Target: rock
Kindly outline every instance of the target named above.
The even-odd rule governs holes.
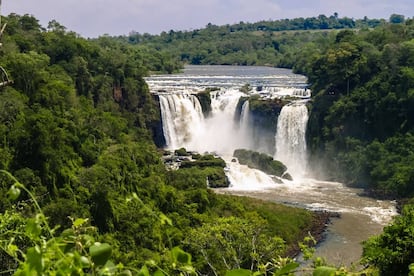
[[[288,173],[284,173],[281,177],[284,179],[292,181],[293,180],[292,176]]]
[[[265,154],[252,151],[243,149],[238,149],[234,151],[233,155],[238,159],[240,164],[249,166],[248,167],[260,170],[268,174],[273,175],[280,177],[286,173],[287,167],[281,162],[272,158],[272,157]]]

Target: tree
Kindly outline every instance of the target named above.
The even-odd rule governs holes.
[[[389,22],[395,24],[403,23],[405,22],[405,18],[404,15],[394,14],[392,14],[389,19]]]
[[[50,60],[49,56],[32,51],[26,53],[15,53],[8,56],[6,62],[6,66],[10,71],[11,77],[14,81],[16,89],[20,90],[30,97],[35,93],[40,85],[45,79],[45,70],[49,64]]]
[[[408,272],[413,270],[414,256],[414,205],[409,205],[404,208],[401,216],[396,218],[393,224],[384,228],[383,234],[370,238],[368,241],[364,242],[363,249],[363,263],[373,266],[378,268],[382,275],[408,275]]]
[[[245,268],[246,269],[256,270],[259,266],[265,264],[284,250],[284,243],[282,239],[277,237],[266,237],[264,233],[266,226],[264,221],[260,219],[251,220],[258,215],[251,215],[249,220],[234,217],[218,218],[214,223],[206,223],[196,229],[191,230],[185,242],[198,263],[207,263],[201,270],[202,273],[218,275],[223,275],[226,270]]]

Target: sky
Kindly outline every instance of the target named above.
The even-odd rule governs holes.
[[[49,21],[54,20],[66,27],[69,31],[73,31],[86,38],[93,38],[104,34],[115,35],[127,35],[131,32],[158,34],[164,31],[192,30],[205,27],[209,23],[220,25],[237,23],[241,21],[253,23],[262,20],[273,20],[302,17],[316,17],[321,14],[329,16],[337,12],[341,18],[345,16],[357,19],[365,17],[389,19],[391,14],[401,14],[408,18],[414,17],[414,0],[110,0],[2,0],[1,14],[6,15],[13,13],[22,15],[27,14],[35,16],[43,27],[47,27]]]

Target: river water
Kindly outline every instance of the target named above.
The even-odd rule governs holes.
[[[227,175],[231,183],[230,188],[217,190],[217,192],[256,197],[262,199],[313,210],[324,210],[339,213],[339,218],[333,218],[327,229],[326,238],[317,248],[316,255],[325,258],[330,264],[339,265],[357,264],[362,252],[361,242],[373,235],[379,234],[384,226],[390,223],[396,214],[395,201],[377,200],[362,196],[362,190],[347,187],[340,183],[312,179],[312,172],[307,170],[307,158],[305,132],[308,115],[305,105],[312,93],[306,87],[306,77],[294,74],[290,70],[264,67],[210,66],[186,66],[182,74],[152,76],[146,79],[152,93],[159,94],[162,115],[164,135],[167,142],[166,148],[173,149],[181,147],[200,152],[213,152],[223,157],[227,164]],[[277,128],[268,131],[274,132],[274,141],[263,141],[249,132],[253,127],[249,115],[249,104],[243,105],[240,121],[235,122],[235,111],[239,98],[258,94],[263,100],[295,95],[299,98],[296,102],[283,108],[278,117]],[[293,177],[293,181],[277,179],[257,170],[251,169],[236,162],[232,156],[233,151],[238,148],[245,148],[266,153],[288,165],[288,171]],[[202,91],[208,87],[215,87],[216,91],[212,92],[211,115],[205,119],[200,104],[194,94]],[[251,90],[245,94],[239,90],[248,83]]]

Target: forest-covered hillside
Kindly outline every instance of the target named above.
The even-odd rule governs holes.
[[[193,166],[175,171],[167,171],[153,140],[153,130],[160,121],[159,109],[143,79],[151,72],[171,73],[180,70],[182,63],[260,65],[289,67],[308,76],[313,95],[310,121],[308,127],[308,141],[313,163],[323,165],[313,169],[332,173],[324,176],[370,189],[377,195],[410,197],[414,191],[414,92],[414,22],[397,15],[391,16],[390,21],[365,19],[357,21],[336,16],[294,20],[225,26],[208,25],[205,29],[188,32],[168,32],[157,36],[132,34],[128,37],[102,37],[92,40],[83,39],[54,20],[44,29],[33,16],[12,14],[3,19],[7,24],[2,40],[0,62],[14,83],[0,90],[0,273],[24,275],[51,275],[57,271],[62,275],[109,274],[125,273],[147,275],[156,271],[164,275],[195,274],[223,275],[230,269],[244,268],[265,275],[284,275],[296,269],[297,263],[283,257],[312,227],[318,215],[308,211],[241,198],[218,195],[206,188],[206,170]],[[407,274],[414,258],[412,209],[408,204],[401,217],[382,234],[366,242],[363,259],[369,268],[360,273],[376,273],[378,268],[384,275]],[[327,267],[318,259],[316,273],[334,273],[335,269]],[[251,275],[245,270],[236,270],[233,275]]]
[[[332,31],[344,29],[368,29],[386,25],[390,22],[395,23],[405,22],[404,16],[395,14],[391,15],[388,21],[381,19],[370,19],[366,17],[362,19],[354,19],[346,17],[341,17],[336,13],[330,16],[322,15],[315,17],[288,19],[250,23],[241,22],[237,24],[219,26],[209,23],[205,28],[188,31],[179,31],[171,30],[157,35],[141,34],[133,31],[129,36],[122,36],[117,38],[134,45],[144,45],[169,52],[184,63],[196,64],[245,65],[265,65],[291,68],[296,65],[296,53],[311,50],[304,46],[310,43],[325,44],[327,38]]]
[[[23,275],[117,275],[121,272],[148,275],[158,271],[157,275],[194,274],[223,274],[227,270],[239,268],[257,270],[269,262],[274,263],[272,270],[280,269],[273,259],[297,251],[297,244],[325,218],[309,211],[273,204],[267,204],[251,199],[219,195],[206,188],[206,177],[220,170],[224,176],[223,167],[214,168],[191,166],[175,171],[167,171],[161,159],[162,152],[154,145],[153,130],[160,121],[159,109],[143,78],[151,72],[174,72],[182,66],[172,54],[149,46],[133,45],[105,36],[92,40],[81,38],[54,20],[44,29],[33,16],[12,14],[1,21],[8,23],[2,38],[0,63],[14,83],[0,89],[0,273]]]

